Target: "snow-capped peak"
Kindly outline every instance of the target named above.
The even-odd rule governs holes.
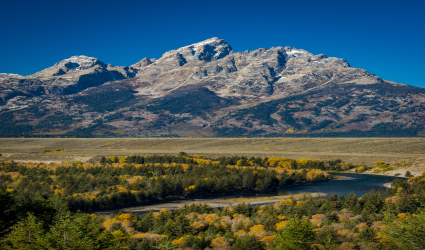
[[[98,59],[94,57],[90,57],[82,55],[78,56],[72,56],[71,58],[67,59],[64,60],[66,64],[66,67],[72,70],[83,70],[92,67],[98,60]]]
[[[293,56],[291,57],[296,57],[305,55],[306,53],[303,51],[301,51],[297,49],[290,47],[285,47],[286,54]]]
[[[201,42],[200,42],[193,44],[183,47],[183,48],[192,47],[196,47],[204,45],[209,44],[216,42],[220,42],[218,41],[222,40],[217,37],[213,37],[213,38],[208,39]]]

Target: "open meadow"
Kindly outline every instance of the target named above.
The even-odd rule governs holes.
[[[425,159],[425,138],[140,138],[136,139],[124,138],[1,138],[0,143],[0,152],[3,156],[0,159],[27,161],[53,161],[57,162],[70,161],[98,161],[101,156],[126,155],[170,154],[175,155],[182,151],[192,155],[204,155],[208,157],[230,156],[285,157],[297,159],[304,158],[329,160],[334,159],[339,159],[357,164],[371,165],[375,161],[383,161],[388,163],[405,159]],[[60,148],[66,149],[66,152],[46,153],[41,153],[42,150],[48,149],[52,151]]]

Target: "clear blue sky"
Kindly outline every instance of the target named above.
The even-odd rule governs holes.
[[[347,60],[354,67],[363,68],[382,78],[415,86],[425,87],[425,0],[384,1],[378,0],[340,1],[305,1],[301,0],[295,1],[233,1],[229,0],[199,1],[106,1],[75,0],[67,1],[2,0],[0,6],[0,73],[14,73],[28,75],[48,67],[59,61],[74,55],[85,55],[99,58],[103,62],[119,66],[130,65],[146,57],[159,58],[164,52],[213,37],[219,37],[226,40],[236,52],[276,46],[290,46],[307,50],[315,54],[322,53]]]

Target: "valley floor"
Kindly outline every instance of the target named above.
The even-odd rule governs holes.
[[[337,159],[358,164],[372,165],[374,161],[382,161],[390,163],[402,160],[408,160],[418,162],[404,167],[415,167],[414,172],[422,173],[425,167],[425,138],[140,138],[136,139],[122,138],[0,138],[0,160],[9,160],[49,162],[79,161],[86,162],[98,162],[101,156],[122,155],[132,155],[167,154],[175,155],[182,151],[192,155],[204,155],[208,157],[232,156],[279,157],[286,157],[296,159],[304,158],[330,160]],[[49,153],[41,153],[42,150],[48,149],[52,151],[59,148],[67,149],[65,152]]]

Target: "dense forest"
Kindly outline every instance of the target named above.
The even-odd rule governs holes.
[[[72,211],[82,210],[86,211],[132,204],[141,204],[149,202],[196,197],[202,197],[228,195],[244,193],[260,193],[280,186],[291,185],[306,182],[316,182],[329,180],[334,177],[321,170],[338,167],[342,164],[338,161],[327,162],[307,159],[296,160],[281,158],[264,158],[226,157],[215,159],[207,159],[202,156],[186,156],[183,152],[181,156],[121,156],[103,157],[99,164],[85,164],[77,162],[71,163],[52,164],[4,162],[0,163],[0,182],[20,199],[27,197],[41,196],[46,198],[57,197],[67,202]]]
[[[393,188],[371,192],[359,198],[355,194],[314,198],[307,195],[299,200],[289,199],[261,206],[242,203],[234,207],[212,208],[204,204],[193,204],[174,211],[167,210],[153,211],[142,215],[121,213],[104,216],[81,212],[100,208],[192,197],[201,197],[240,193],[257,193],[281,186],[309,182],[324,181],[334,178],[322,170],[344,170],[363,167],[336,161],[327,161],[305,159],[226,157],[215,159],[208,159],[201,156],[189,156],[182,153],[178,156],[121,156],[103,157],[99,164],[84,164],[80,162],[54,164],[0,162],[0,247],[5,249],[242,249],[425,249],[425,175],[408,179],[398,179],[393,182]],[[376,162],[377,168],[385,166],[382,162]]]

